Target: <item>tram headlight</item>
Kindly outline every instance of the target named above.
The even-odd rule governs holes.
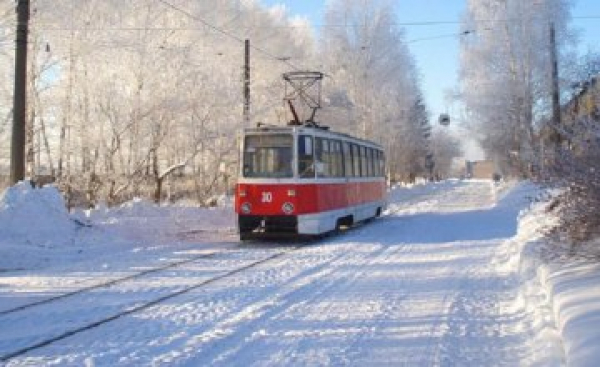
[[[282,205],[282,211],[286,214],[292,214],[294,211],[294,206],[292,203],[288,202],[287,202]]]
[[[248,214],[250,213],[252,208],[250,203],[246,202],[241,205],[241,212],[244,214]]]

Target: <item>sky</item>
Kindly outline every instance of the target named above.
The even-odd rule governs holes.
[[[444,100],[445,89],[451,88],[455,85],[458,66],[458,39],[454,37],[445,37],[434,40],[420,40],[422,39],[459,33],[460,24],[443,24],[432,26],[414,26],[406,27],[407,37],[421,73],[423,87],[433,116],[446,111]],[[450,21],[459,21],[464,9],[464,1],[454,0],[396,0],[397,7],[398,23],[404,23],[437,20]],[[326,1],[320,0],[262,0],[263,4],[270,5],[281,4],[285,5],[291,15],[298,15],[308,18],[317,30],[321,24]]]
[[[433,25],[420,25],[404,26],[411,50],[417,62],[421,77],[425,97],[432,118],[436,118],[442,113],[449,113],[452,117],[455,107],[444,98],[448,91],[455,89],[458,81],[459,65],[459,36],[451,36],[461,32],[460,24],[437,24]],[[466,0],[394,0],[397,8],[398,23],[442,21],[460,21],[465,10]],[[263,4],[270,5],[281,4],[285,5],[291,15],[296,15],[308,18],[318,31],[319,25],[323,23],[322,19],[325,8],[326,0],[261,0]],[[590,48],[600,51],[600,45],[597,40],[600,33],[600,19],[580,19],[573,19],[573,25],[580,31],[581,49],[586,50]],[[600,16],[600,0],[577,0],[572,13],[573,17]]]

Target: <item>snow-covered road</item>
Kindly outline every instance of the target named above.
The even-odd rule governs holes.
[[[9,311],[26,303],[50,297],[35,273],[0,288],[0,299],[6,300],[0,308],[0,356],[9,366],[50,364],[112,366],[116,365],[261,366],[324,365],[336,366],[411,365],[503,365],[560,364],[563,355],[561,344],[551,337],[538,340],[540,310],[533,311],[521,298],[514,267],[509,266],[511,243],[517,233],[517,215],[528,203],[526,188],[501,195],[491,182],[453,181],[392,192],[387,215],[369,224],[306,246],[253,244],[236,247],[197,243],[197,250],[179,251],[176,256],[163,247],[160,257],[180,261],[205,252],[215,254],[120,282],[27,308]],[[131,259],[125,258],[110,265],[121,272],[108,274],[88,273],[81,269],[70,273],[69,290],[78,289],[77,284],[92,285],[132,274]],[[20,294],[27,294],[26,302],[14,299]],[[157,266],[149,263],[135,265],[140,268]],[[221,242],[232,240],[223,234]]]

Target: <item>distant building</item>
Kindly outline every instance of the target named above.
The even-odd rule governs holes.
[[[600,120],[600,88],[599,77],[595,77],[583,84],[580,91],[562,108],[562,119],[566,125],[572,124],[575,119],[585,117],[591,118],[597,121]]]
[[[565,104],[561,108],[561,125],[557,127],[552,126],[550,119],[543,122],[543,126],[540,131],[540,144],[543,150],[548,149],[552,149],[559,143],[569,148],[574,148],[571,141],[577,122],[586,119],[591,121],[600,122],[600,76],[596,76],[580,86],[580,90]]]
[[[482,179],[493,179],[496,172],[497,174],[496,165],[493,161],[489,160],[484,160],[480,161],[466,161],[465,170],[465,178]]]

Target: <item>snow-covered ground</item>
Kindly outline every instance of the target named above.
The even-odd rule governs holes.
[[[116,208],[108,209],[104,207],[89,211],[77,211],[71,215],[67,212],[59,192],[51,186],[33,190],[28,183],[22,182],[6,191],[0,199],[0,273],[9,271],[35,269],[62,268],[80,264],[86,269],[99,265],[105,268],[113,263],[117,266],[131,258],[134,263],[141,261],[137,258],[149,254],[151,258],[183,248],[194,247],[197,241],[211,239],[235,241],[235,217],[230,207],[204,209],[179,206],[169,206],[161,207],[143,200],[134,200]]]
[[[387,214],[377,221],[303,247],[296,244],[255,243],[239,245],[234,232],[234,217],[230,207],[203,209],[173,206],[161,207],[138,200],[117,208],[67,214],[55,188],[32,190],[25,182],[6,191],[0,201],[0,363],[11,365],[190,365],[257,365],[559,365],[600,366],[600,269],[595,259],[550,259],[541,230],[554,221],[541,204],[529,205],[539,191],[530,183],[496,185],[485,181],[448,181],[439,183],[397,188],[391,192]]]

